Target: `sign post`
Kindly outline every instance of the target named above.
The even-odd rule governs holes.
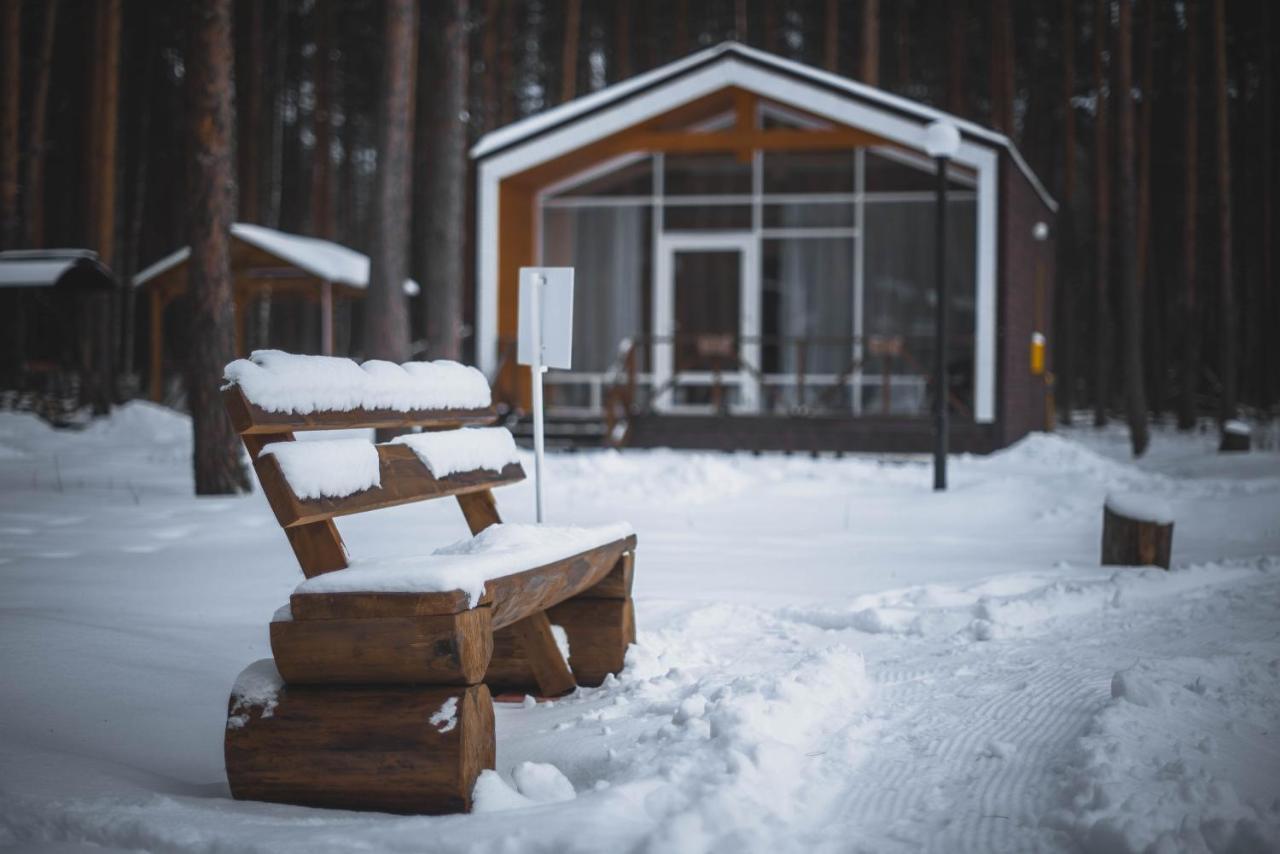
[[[517,363],[531,367],[535,465],[535,502],[537,523],[543,523],[543,480],[544,434],[543,374],[549,368],[569,369],[571,365],[572,343],[572,321],[574,268],[525,267],[520,269]]]

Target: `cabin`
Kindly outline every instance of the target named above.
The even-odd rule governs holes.
[[[13,250],[0,252],[0,408],[33,411],[57,426],[78,423],[84,406],[91,405],[99,412],[107,410],[113,397],[109,370],[111,343],[106,326],[93,320],[110,310],[112,295],[118,291],[119,281],[91,249]]]
[[[1051,349],[1044,344],[1051,325],[1055,202],[1006,136],[865,84],[735,43],[724,43],[489,133],[470,150],[476,173],[475,347],[477,363],[494,380],[495,395],[519,412],[529,405],[528,371],[515,365],[518,269],[527,265],[570,266],[576,269],[573,370],[546,374],[549,418],[596,424],[611,444],[705,448],[919,452],[931,447],[934,389],[935,227],[943,178],[950,337],[946,360],[952,450],[989,453],[1051,423]],[[925,130],[939,119],[951,122],[960,132],[961,146],[944,171],[925,152]]]
[[[280,348],[303,353],[350,355],[358,349],[351,330],[360,328],[352,313],[367,291],[370,262],[366,255],[331,241],[282,232],[256,224],[234,223],[231,227],[230,262],[234,295],[235,357],[246,356],[250,349]],[[188,314],[180,304],[187,290],[190,247],[182,247],[150,265],[135,276],[132,284],[146,294],[149,309],[150,397],[153,401],[176,400],[181,394],[181,367],[185,360],[186,337],[182,333]],[[405,294],[413,296],[420,290],[412,279],[404,281]]]

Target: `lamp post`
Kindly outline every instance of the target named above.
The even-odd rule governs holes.
[[[947,371],[948,329],[948,295],[946,269],[946,201],[947,163],[956,153],[960,144],[960,135],[955,126],[946,121],[936,121],[926,129],[924,146],[927,154],[936,161],[936,241],[935,372],[935,400],[934,491],[944,491],[947,486],[947,461],[949,432],[948,415],[949,378]]]

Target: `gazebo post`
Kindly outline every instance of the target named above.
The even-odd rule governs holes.
[[[150,399],[157,403],[161,402],[163,391],[164,312],[164,301],[160,287],[151,287],[150,295]]]
[[[245,347],[246,340],[245,335],[245,307],[244,302],[246,294],[238,290],[233,294],[235,334],[235,349],[234,356],[238,358],[246,356]]]
[[[320,350],[323,355],[332,355],[334,347],[334,317],[332,293],[332,284],[328,281],[322,281],[320,291],[320,319],[321,337]]]

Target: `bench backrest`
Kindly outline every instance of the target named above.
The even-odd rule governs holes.
[[[346,550],[333,518],[421,500],[453,496],[458,500],[473,535],[500,521],[490,488],[517,482],[525,478],[509,434],[502,428],[473,429],[495,421],[487,383],[480,371],[450,362],[394,364],[375,360],[361,365],[346,359],[262,351],[227,365],[223,399],[231,421],[249,453],[262,488],[307,577],[347,567]],[[363,439],[294,443],[294,432],[349,429],[353,428],[419,428],[425,432],[403,436],[389,443],[374,444]]]

